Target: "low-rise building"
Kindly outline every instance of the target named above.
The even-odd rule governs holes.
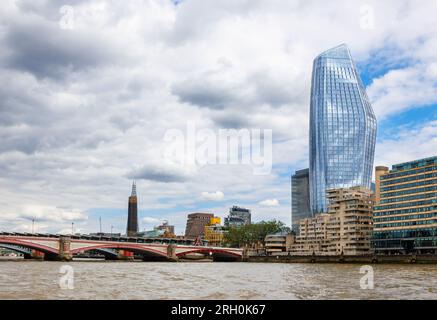
[[[221,246],[223,242],[225,232],[226,232],[224,228],[221,224],[221,218],[219,217],[212,217],[209,224],[204,227],[204,240],[208,242],[208,245],[213,246]]]
[[[265,251],[267,255],[281,254],[290,251],[291,247],[291,246],[294,242],[294,239],[295,235],[291,233],[285,233],[282,232],[274,234],[270,234],[265,237]]]

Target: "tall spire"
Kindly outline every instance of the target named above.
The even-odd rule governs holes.
[[[132,189],[131,197],[132,196],[137,196],[136,191],[136,184],[135,180],[133,180]]]

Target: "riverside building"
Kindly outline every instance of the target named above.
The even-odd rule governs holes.
[[[371,238],[373,229],[372,220],[372,214],[373,198],[370,190],[363,187],[348,188],[332,189],[327,191],[327,197],[329,202],[328,211],[329,212],[317,215],[313,218],[307,218],[300,221],[299,234],[296,238],[296,242],[292,245],[291,250],[295,255],[306,255],[310,254],[321,255],[366,255],[372,253],[371,244]]]
[[[380,166],[375,169],[376,186],[374,214],[374,231],[372,241],[376,254],[385,254],[426,253],[437,253],[437,157],[432,157],[394,165],[390,171],[389,168]]]

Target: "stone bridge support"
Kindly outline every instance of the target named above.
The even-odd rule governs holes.
[[[179,259],[176,254],[176,249],[177,245],[173,244],[169,244],[167,247],[167,256],[169,260],[169,261],[173,262],[177,262]]]
[[[44,254],[44,260],[53,261],[71,261],[72,259],[72,255],[70,251],[71,243],[71,238],[68,236],[60,236],[59,239],[59,250],[58,254],[53,253],[51,254],[48,253]]]

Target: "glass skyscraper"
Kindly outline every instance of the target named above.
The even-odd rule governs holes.
[[[346,188],[356,186],[363,186],[370,189],[371,185],[376,137],[377,121],[363,85],[350,54],[348,47],[343,44],[320,54],[314,61],[313,66],[310,111],[310,206],[313,213],[327,212],[326,190],[336,188]]]

